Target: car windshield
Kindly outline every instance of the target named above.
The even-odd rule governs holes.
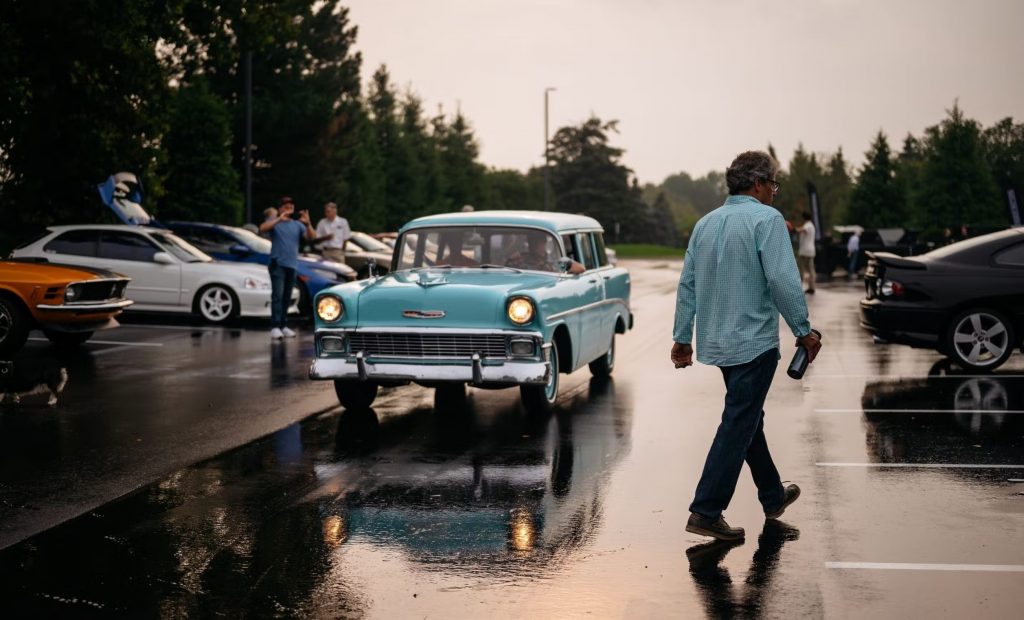
[[[272,245],[270,241],[246,229],[236,227],[232,229],[232,234],[255,252],[263,254],[270,254]]]
[[[539,229],[490,226],[450,226],[412,229],[400,236],[397,248],[397,269],[411,269],[427,267],[502,267],[553,272],[559,272],[558,260],[561,254],[557,239],[552,233]]]
[[[183,239],[172,233],[151,233],[151,235],[158,243],[162,248],[184,262],[212,262],[213,258],[200,250]]]
[[[380,241],[365,233],[359,232],[353,232],[349,242],[357,245],[365,251],[370,252],[378,252],[391,253],[393,249]]]

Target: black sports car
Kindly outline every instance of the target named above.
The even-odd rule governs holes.
[[[1019,227],[973,238],[937,249],[921,256],[904,258],[887,252],[868,253],[868,263],[865,275],[866,298],[860,301],[861,325],[875,336],[876,341],[934,349],[948,356],[957,364],[970,370],[991,370],[1003,364],[1016,348],[1021,348],[1024,335],[1024,228]]]

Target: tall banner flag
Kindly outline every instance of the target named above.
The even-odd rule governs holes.
[[[1007,190],[1007,196],[1010,213],[1011,225],[1016,227],[1022,225],[1022,221],[1016,193],[1012,187]]]
[[[820,242],[823,237],[823,233],[822,220],[818,195],[815,185],[809,181],[807,183],[807,189],[811,211],[816,233],[816,241]]]

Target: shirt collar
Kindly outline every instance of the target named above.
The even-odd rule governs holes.
[[[726,198],[725,205],[747,204],[752,203],[763,205],[760,201],[753,197],[748,195],[731,195]]]

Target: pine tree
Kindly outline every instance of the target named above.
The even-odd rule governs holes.
[[[858,176],[856,185],[852,193],[848,221],[854,224],[859,224],[867,228],[907,226],[906,205],[904,193],[897,183],[896,170],[885,134],[880,130],[865,157],[865,162]]]
[[[927,139],[919,191],[919,206],[923,208],[917,214],[919,224],[926,228],[940,228],[946,226],[960,226],[989,225],[1004,221],[1002,205],[989,165],[985,159],[980,126],[976,121],[966,118],[957,103],[939,125],[926,129]]]

